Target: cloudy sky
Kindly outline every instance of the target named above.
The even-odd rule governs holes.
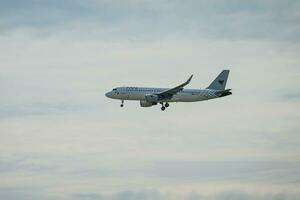
[[[262,0],[250,1],[228,0],[189,0],[185,1],[155,0],[64,0],[0,0],[0,199],[13,200],[121,200],[167,199],[174,200],[251,200],[295,200],[300,198],[300,88],[300,2],[296,0]],[[172,104],[165,112],[160,112],[160,107],[140,108],[138,102],[125,102],[125,108],[119,108],[120,101],[107,99],[103,94],[117,86],[145,86],[172,87],[184,81],[190,74],[194,74],[194,78],[188,88],[205,88],[222,69],[231,69],[227,88],[233,88],[233,96],[204,102]]]

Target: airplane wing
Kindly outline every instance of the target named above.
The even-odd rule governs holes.
[[[179,92],[182,91],[185,86],[189,84],[193,76],[192,74],[187,81],[173,88],[169,89],[166,90],[156,94],[158,96],[159,100],[167,99],[171,99],[173,96],[174,95]]]

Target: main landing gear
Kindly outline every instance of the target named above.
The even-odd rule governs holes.
[[[169,103],[164,103],[166,104],[162,103],[160,104],[162,105],[161,110],[164,111],[168,106],[169,108]]]
[[[122,100],[121,103],[120,107],[124,107],[124,100]]]

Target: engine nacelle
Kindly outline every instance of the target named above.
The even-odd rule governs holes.
[[[154,94],[150,94],[145,96],[145,100],[150,103],[157,103],[158,101],[158,96]]]
[[[141,100],[140,102],[140,106],[143,107],[150,107],[154,105],[152,102],[144,101],[146,100]]]

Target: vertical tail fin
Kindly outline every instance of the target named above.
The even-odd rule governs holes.
[[[229,73],[229,70],[223,70],[217,77],[207,88],[207,89],[220,90],[225,90],[226,85]]]

